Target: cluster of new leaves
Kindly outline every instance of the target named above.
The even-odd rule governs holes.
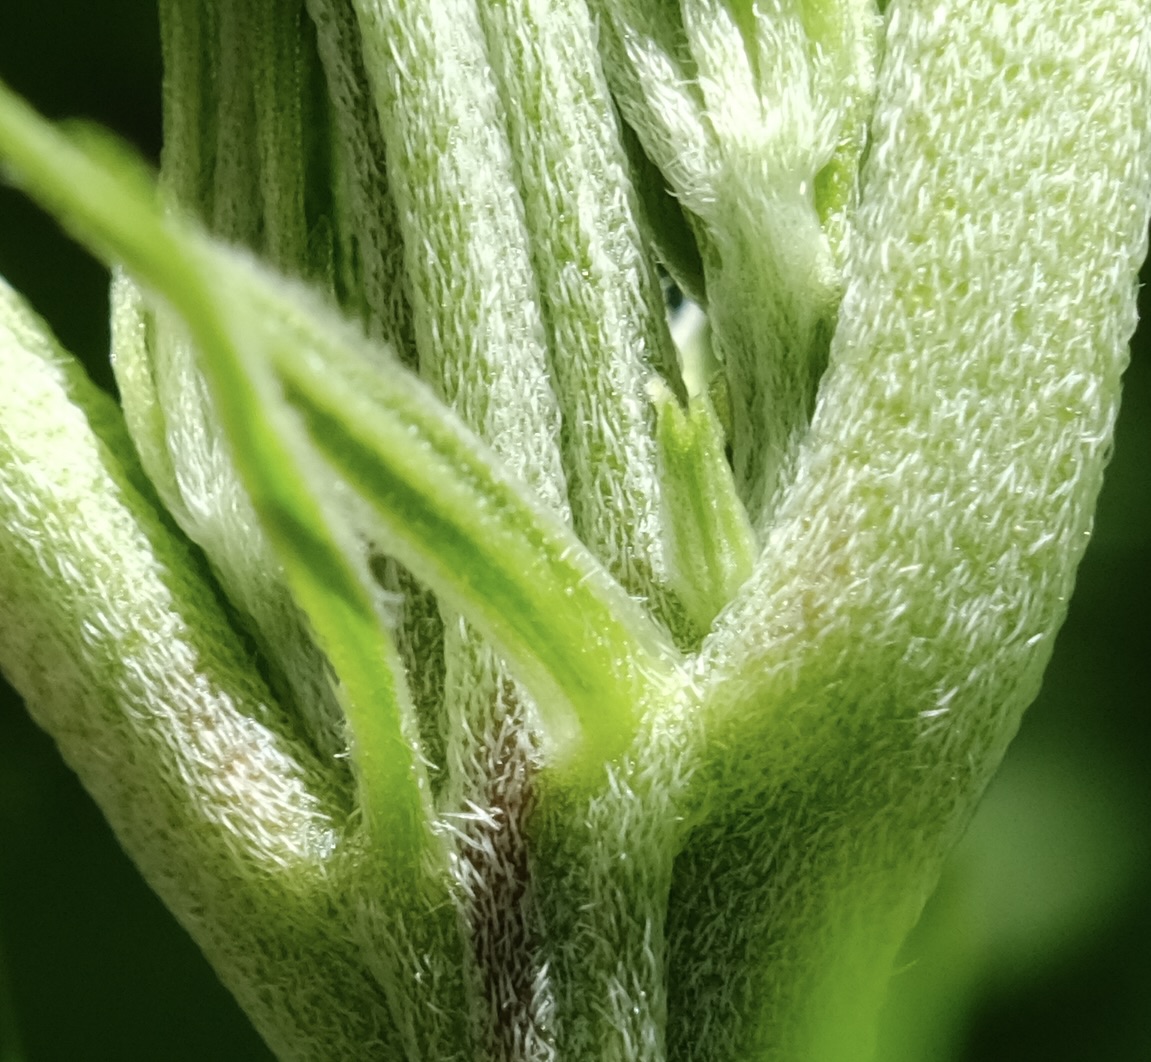
[[[1037,687],[1087,536],[1113,424],[1151,202],[1151,19],[1142,0],[943,0],[690,0],[195,0],[162,0],[166,146],[159,183],[99,134],[54,130],[0,87],[0,157],[18,182],[113,266],[114,362],[123,408],[95,390],[15,292],[0,292],[0,662],[109,818],[126,848],[284,1059],[862,1059],[891,961]],[[707,312],[707,342],[672,343],[656,263]]]

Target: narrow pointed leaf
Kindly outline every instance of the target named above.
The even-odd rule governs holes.
[[[593,763],[620,753],[633,737],[641,709],[660,703],[676,656],[665,637],[558,517],[542,509],[474,436],[409,372],[380,374],[358,334],[304,290],[264,272],[255,263],[214,244],[176,216],[164,216],[147,179],[111,151],[88,152],[64,137],[12,95],[0,89],[0,151],[35,196],[98,251],[145,279],[183,317],[214,374],[216,398],[256,506],[283,550],[285,564],[299,570],[299,593],[328,581],[354,601],[325,602],[331,621],[362,611],[356,580],[308,490],[294,473],[264,474],[297,457],[265,415],[276,399],[245,359],[271,358],[306,414],[314,441],[372,503],[398,557],[494,640],[538,699],[558,760],[578,749]],[[329,651],[341,653],[331,630],[321,640]],[[368,689],[385,689],[390,680],[382,675]]]
[[[300,412],[314,444],[374,510],[387,537],[387,547],[479,627],[506,653],[539,703],[558,758],[575,749],[577,720],[586,756],[599,761],[621,752],[634,734],[640,708],[653,703],[676,655],[666,638],[557,517],[538,506],[477,439],[453,419],[418,381],[405,375],[383,377],[371,371],[370,363],[332,345],[322,358],[276,360],[289,400]]]

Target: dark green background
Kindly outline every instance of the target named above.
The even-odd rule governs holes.
[[[1045,688],[901,966],[884,1035],[883,1062],[993,1062],[1015,1060],[1144,1062],[1151,1058],[1151,802],[1147,601],[1151,507],[1146,468],[1151,454],[1151,373],[1145,339],[1137,337],[1117,441],[1094,537]],[[85,795],[6,686],[0,693],[0,983],[0,1062],[8,1062],[14,1014],[26,1062],[257,1060],[269,1056],[195,949],[142,883]],[[159,64],[153,5],[144,0],[0,1],[0,75],[52,117],[81,116],[107,123],[152,157],[157,153]],[[14,192],[0,186],[0,273],[26,294],[102,383],[108,384],[105,273]]]

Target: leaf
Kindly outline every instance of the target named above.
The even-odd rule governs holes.
[[[372,504],[399,559],[480,628],[503,651],[538,700],[557,762],[579,755],[592,765],[619,754],[632,739],[642,707],[660,703],[677,657],[664,636],[560,520],[539,506],[417,378],[399,368],[384,374],[375,369],[366,341],[304,289],[271,275],[249,259],[216,245],[179,217],[161,214],[154,197],[120,181],[117,167],[75,148],[6,91],[0,94],[0,150],[25,179],[28,189],[108,259],[121,262],[163,296],[183,318],[201,351],[219,411],[249,493],[309,609],[322,613],[320,641],[339,658],[336,630],[357,615],[367,625],[365,592],[307,483],[317,473],[288,440],[292,429],[261,362],[271,363],[303,410],[313,440]],[[390,680],[357,672],[366,665],[349,660],[350,675],[361,675],[367,690],[384,690]],[[402,743],[404,727],[393,709],[390,744]]]
[[[706,395],[692,396],[685,411],[671,392],[664,390],[656,396],[665,524],[673,585],[698,627],[706,632],[721,609],[730,601],[751,572],[756,550],[755,537],[736,491],[726,459],[722,429]]]

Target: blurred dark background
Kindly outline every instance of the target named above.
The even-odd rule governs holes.
[[[996,1062],[1010,1060],[1141,1062],[1151,1059],[1151,808],[1148,605],[1151,530],[1151,374],[1148,328],[1136,337],[1113,461],[1074,601],[1043,691],[901,963],[884,1026],[881,1062]],[[48,739],[31,724],[11,690],[0,687],[0,1062],[106,1062],[264,1059],[270,1056],[192,944],[143,884]],[[51,117],[85,117],[105,123],[155,160],[159,141],[159,64],[154,5],[143,0],[0,1],[0,75]],[[107,388],[106,273],[13,190],[0,186],[0,273],[23,292]]]

